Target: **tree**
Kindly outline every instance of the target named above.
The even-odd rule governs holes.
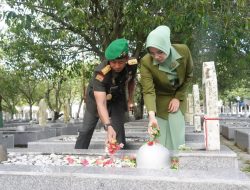
[[[18,89],[19,80],[17,78],[14,74],[13,72],[7,71],[0,67],[0,89],[4,89],[0,91],[0,94],[2,102],[1,101],[2,111],[4,111],[9,112],[11,115],[11,119],[15,118],[14,117],[14,115],[17,111],[15,107],[20,103],[20,95]]]
[[[246,0],[230,0],[226,1],[218,0],[189,1],[177,0],[142,0],[135,1],[131,0],[123,1],[119,0],[115,1],[109,0],[69,0],[65,1],[61,0],[55,0],[51,1],[43,0],[40,1],[32,0],[23,1],[5,0],[14,10],[3,13],[6,21],[10,28],[8,32],[5,36],[9,42],[14,42],[4,46],[4,51],[8,51],[8,49],[15,49],[14,53],[7,53],[17,58],[12,64],[20,64],[20,57],[27,58],[34,61],[34,65],[37,71],[43,71],[51,80],[60,71],[70,68],[69,73],[73,72],[81,71],[81,67],[80,62],[87,59],[92,56],[102,59],[104,58],[104,51],[108,44],[113,40],[120,37],[126,37],[130,42],[130,46],[132,55],[139,59],[145,53],[144,44],[147,34],[158,25],[163,24],[170,26],[172,33],[172,42],[185,43],[190,47],[195,63],[195,81],[200,83],[202,62],[215,60],[218,77],[219,88],[222,93],[227,89],[234,88],[232,84],[243,83],[247,85],[246,81],[250,81],[249,75],[242,76],[242,69],[249,71],[247,67],[250,37],[249,30],[249,10],[250,2]],[[232,82],[229,76],[234,76],[234,81]],[[235,68],[241,71],[235,74]]]

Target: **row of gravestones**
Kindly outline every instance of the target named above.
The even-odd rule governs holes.
[[[241,188],[246,189],[250,187],[249,179],[242,173],[238,171],[237,158],[235,154],[224,146],[220,151],[208,151],[200,150],[173,152],[172,155],[179,158],[179,171],[173,170],[153,170],[126,168],[111,168],[83,167],[59,167],[47,165],[41,166],[0,165],[0,183],[11,189],[25,189],[38,187],[41,189],[54,189],[58,186],[61,190],[72,189],[119,189],[128,183],[131,189],[146,188],[153,189],[181,189],[220,189],[236,189]],[[33,142],[28,142],[28,149],[9,150],[11,151],[24,154],[35,154],[48,153],[67,155],[83,155],[88,156],[105,155],[103,143],[106,135],[105,130],[95,130],[92,140],[92,149],[84,150],[78,150],[73,148],[76,135],[63,135]],[[135,155],[139,147],[147,141],[147,121],[138,121],[134,122],[129,122],[125,124],[127,138],[131,139],[130,145],[133,146],[130,150],[122,150],[118,152],[120,156],[129,155]],[[186,139],[191,138],[187,141],[193,140],[193,144],[198,144],[203,140],[202,133],[196,133],[193,126],[186,126]],[[196,134],[202,138],[194,140]],[[7,175],[2,173],[8,169]],[[109,184],[112,180],[112,185]]]
[[[220,131],[222,136],[229,140],[234,141],[235,145],[237,146],[244,151],[250,153],[250,118],[229,118],[225,117],[227,118],[222,118],[220,122]]]
[[[28,125],[20,125],[16,127],[10,127],[0,128],[0,144],[2,144],[7,148],[13,148],[17,146],[27,146],[28,142],[31,142],[43,139],[64,135],[77,135],[78,133],[78,129],[82,126],[82,122],[78,122],[74,123],[49,123],[44,127],[40,127],[39,125],[35,125],[31,126],[27,124]]]
[[[62,190],[75,189],[125,189],[122,187],[133,189],[204,189],[214,190],[221,189],[250,189],[250,179],[238,170],[237,155],[226,147],[218,145],[218,141],[219,129],[218,120],[208,120],[206,128],[208,132],[205,137],[207,144],[204,143],[203,133],[194,132],[194,126],[187,126],[186,135],[187,142],[193,140],[194,145],[201,144],[205,145],[202,150],[199,148],[192,151],[187,151],[173,152],[173,156],[178,157],[180,171],[166,170],[145,170],[125,168],[104,168],[106,169],[91,167],[53,167],[48,165],[39,167],[35,166],[18,166],[14,165],[6,166],[0,165],[0,183],[9,189],[26,189],[39,187],[41,189],[58,189]],[[77,150],[73,148],[66,150],[67,144],[74,145],[75,140],[63,141],[65,135],[50,138],[51,142],[48,140],[40,140],[40,145],[32,148],[28,142],[28,149],[16,150],[17,151],[23,151],[30,154],[36,151],[37,154],[46,153],[55,153],[55,150],[49,150],[56,142],[63,148],[57,152],[63,155],[68,154],[77,154],[90,156],[93,155],[102,155],[104,152],[103,142],[106,134],[103,130],[95,131],[92,141],[93,145],[96,145],[95,149],[83,150]],[[209,66],[205,71],[208,82],[204,82],[209,88],[206,90],[208,102],[206,110],[207,117],[217,119],[218,115],[214,111],[212,106],[215,99],[212,96],[216,97],[214,91],[209,92],[213,87],[215,81],[210,78],[214,76],[213,71]],[[140,123],[126,123],[126,137],[144,139],[147,133],[147,120]],[[130,153],[126,150],[121,150],[120,154],[124,156]],[[131,141],[131,145],[138,143],[138,147],[141,145],[141,142]],[[43,151],[40,147],[44,144],[47,150]],[[135,154],[137,150],[128,150]],[[212,151],[205,151],[204,148]],[[143,140],[142,143],[145,143],[146,139]]]
[[[249,125],[250,121],[249,114],[249,110],[245,109],[246,113],[244,118],[240,117],[237,115],[233,115],[221,114],[221,106],[219,106],[216,75],[214,66],[211,62],[207,62],[203,64],[203,100],[203,110],[200,105],[201,105],[200,98],[199,89],[198,85],[193,85],[193,89],[192,94],[188,94],[187,101],[187,112],[185,116],[187,123],[194,126],[196,132],[200,132],[203,127],[204,129],[205,139],[205,146],[207,150],[220,150],[220,134],[231,140],[235,140],[235,144],[240,148],[245,151],[250,152],[250,136]],[[229,123],[233,120],[236,123]]]
[[[64,151],[68,152],[73,151],[76,139],[76,136],[68,135],[63,135],[55,137],[32,142],[28,142],[28,147],[33,149],[37,149],[41,150],[45,152],[47,151],[52,152],[60,152]],[[125,124],[126,137],[127,145],[127,149],[132,150],[137,150],[145,143],[149,140],[149,135],[147,131],[147,125],[148,121],[142,121],[129,122]],[[186,146],[198,150],[205,149],[204,144],[204,133],[196,133],[193,126],[187,126],[186,129],[185,140],[186,138]],[[95,130],[90,144],[90,149],[105,149],[105,143],[106,133],[102,127],[101,129]]]

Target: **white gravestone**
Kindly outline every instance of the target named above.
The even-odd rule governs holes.
[[[185,114],[187,124],[188,123],[190,124],[188,125],[192,125],[194,124],[193,117],[193,96],[192,94],[188,94],[187,99],[187,112]]]
[[[70,109],[70,107],[68,103],[65,103],[63,107],[64,113],[64,123],[69,123],[70,119],[69,113]]]
[[[137,168],[157,169],[163,169],[170,168],[170,155],[168,149],[162,145],[158,143],[152,144],[154,145],[148,145],[147,143],[143,145],[142,145],[138,151],[137,154],[136,158]]]
[[[39,103],[38,117],[39,125],[42,127],[46,126],[47,122],[47,105],[44,99],[41,99]]]
[[[205,142],[205,146],[207,150],[220,150],[220,134],[219,123],[218,116],[219,118],[218,109],[218,95],[217,80],[215,67],[214,62],[204,62],[203,65],[202,80],[204,96],[204,115],[205,113],[203,127],[204,125]]]
[[[197,84],[193,85],[193,106],[194,104],[193,108],[194,116],[193,118],[195,130],[196,132],[200,132],[201,130],[201,114],[200,101],[200,97],[199,88]]]

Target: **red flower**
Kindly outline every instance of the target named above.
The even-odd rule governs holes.
[[[154,141],[149,141],[147,142],[148,146],[152,146],[154,143]]]
[[[81,164],[84,166],[90,165],[89,164],[89,163],[87,159],[83,159],[85,160],[81,160]]]
[[[123,148],[124,145],[122,143],[120,144],[116,143],[116,141],[112,142],[109,142],[106,148],[108,153],[111,155],[115,154],[116,152],[122,148]]]
[[[110,165],[114,163],[113,159],[111,159],[113,158],[109,159],[103,163],[103,167],[107,165]]]
[[[74,159],[70,157],[67,157],[67,160],[69,164],[73,164],[74,163]]]
[[[103,164],[103,160],[99,159],[98,159],[95,161],[96,165],[102,165]]]

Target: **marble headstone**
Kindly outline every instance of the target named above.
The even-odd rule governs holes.
[[[68,123],[70,121],[70,117],[69,114],[70,108],[68,107],[70,107],[68,103],[66,103],[63,105],[64,117],[64,123]]]
[[[168,149],[166,148],[162,145],[158,143],[152,144],[154,145],[148,145],[147,143],[143,145],[142,145],[138,151],[136,159],[137,167],[138,168],[157,169],[171,168],[170,167],[170,155]]]
[[[204,96],[204,121],[203,125],[204,127],[205,145],[207,150],[220,150],[220,132],[219,123],[218,116],[219,118],[218,107],[218,94],[217,79],[215,67],[214,62],[204,62],[203,65],[202,79]]]
[[[185,118],[187,123],[192,126],[194,123],[193,118],[194,114],[193,110],[194,112],[193,108],[194,104],[193,106],[193,96],[192,94],[188,94],[187,99],[187,112],[185,114]]]
[[[43,127],[46,126],[47,122],[47,105],[44,99],[41,99],[39,103],[39,107],[38,116],[39,125]]]
[[[193,105],[194,116],[193,118],[195,130],[196,132],[200,132],[201,130],[201,115],[200,100],[199,87],[196,83],[194,86],[193,84],[193,103],[194,107]]]

